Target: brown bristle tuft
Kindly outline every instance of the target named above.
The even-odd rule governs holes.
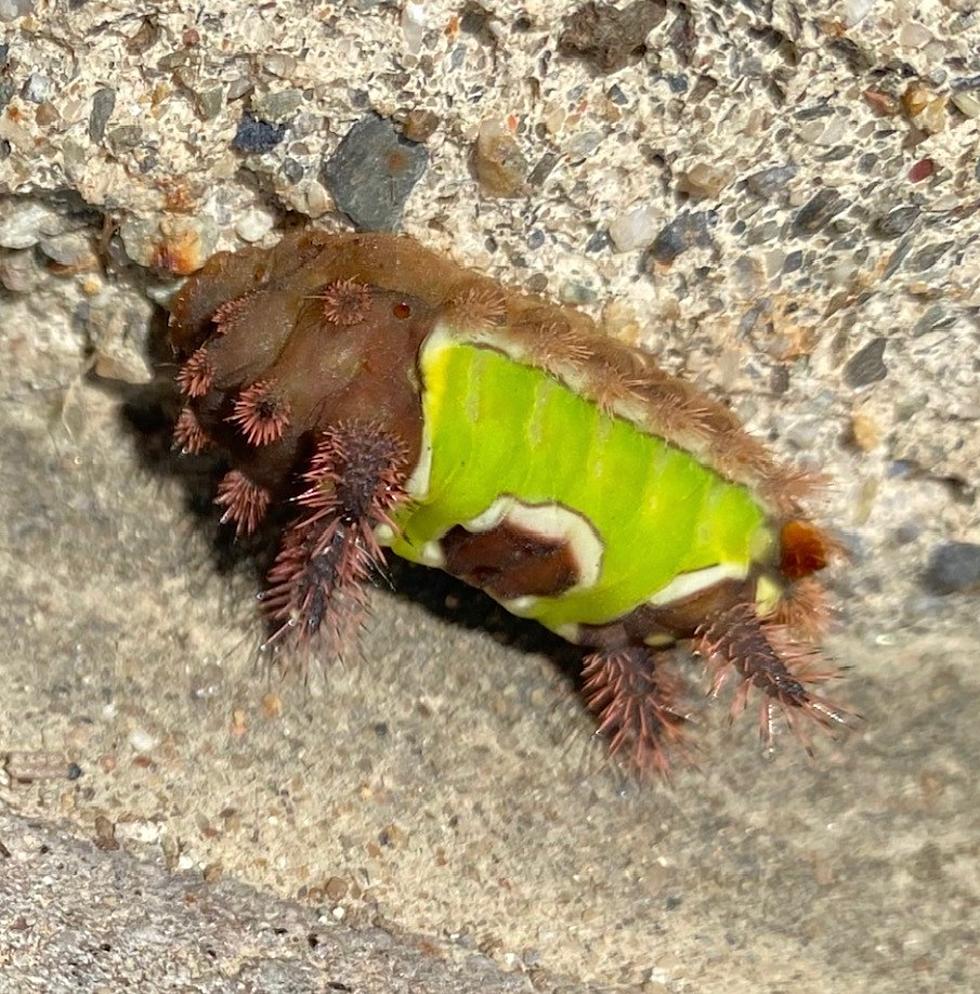
[[[257,295],[258,291],[252,290],[225,302],[218,307],[211,316],[211,320],[216,335],[224,335],[237,320],[247,308],[250,303]]]
[[[358,628],[366,600],[364,584],[383,570],[384,559],[374,531],[382,523],[394,529],[390,509],[405,500],[405,449],[403,443],[374,424],[347,423],[324,430],[303,479],[310,486],[296,500],[310,512],[291,527],[268,578],[269,586],[262,598],[267,617],[277,627],[269,642],[276,642],[291,632],[299,642],[307,644],[324,629],[333,651],[341,652]]]
[[[650,421],[658,428],[658,432],[672,438],[691,438],[703,441],[711,437],[710,411],[694,398],[680,396],[651,398],[647,395],[646,399]],[[634,385],[643,393],[644,384],[641,380]]]
[[[254,383],[242,390],[235,402],[233,412],[227,420],[237,424],[251,445],[260,446],[270,444],[279,440],[290,423],[290,406],[288,401],[278,393],[275,380],[265,379]]]
[[[264,613],[275,630],[265,645],[271,645],[291,636],[293,642],[308,647],[318,635],[326,634],[329,652],[340,654],[351,641],[361,623],[366,606],[365,582],[370,579],[378,564],[353,533],[335,518],[305,518],[290,527],[267,578],[267,589],[260,595]]]
[[[781,712],[791,729],[807,750],[811,752],[810,727],[830,732],[835,726],[845,726],[853,713],[812,692],[809,688],[837,678],[840,671],[824,659],[815,647],[796,641],[783,626],[760,621],[752,604],[740,604],[716,615],[700,628],[693,641],[693,649],[708,661],[713,670],[710,696],[717,696],[733,676],[739,680],[729,713],[733,721],[745,710],[752,687],[762,690],[759,719],[760,738],[769,748],[773,743],[777,712]]]
[[[313,296],[322,301],[322,314],[324,319],[331,324],[347,327],[355,325],[362,321],[370,304],[371,292],[369,287],[352,279],[342,279],[328,284],[318,293]]]
[[[666,672],[661,664],[655,665],[647,648],[634,646],[614,651],[594,653],[585,660],[583,672],[583,689],[587,705],[598,720],[598,733],[609,736],[609,752],[625,757],[631,768],[641,775],[657,774],[669,779],[671,755],[689,757],[684,741],[686,718],[676,707],[680,686],[678,679]]]
[[[587,338],[565,323],[554,322],[528,330],[527,352],[531,362],[546,369],[563,366],[580,367],[590,360],[594,353]]]
[[[593,366],[593,377],[587,388],[589,395],[606,415],[615,415],[620,405],[633,404],[642,401],[642,394],[634,379],[624,377],[621,371],[613,365],[602,360],[596,360]]]
[[[768,494],[773,503],[782,508],[788,513],[799,513],[798,509],[804,502],[821,497],[830,486],[830,479],[824,474],[813,470],[781,466],[773,462],[772,468],[761,474],[766,477],[764,489]]]
[[[177,374],[177,383],[179,388],[186,396],[194,398],[206,395],[210,390],[213,384],[215,372],[212,360],[205,346],[200,346],[187,360]]]
[[[405,500],[404,485],[405,445],[376,424],[349,422],[329,428],[321,433],[308,470],[302,478],[312,486],[297,498],[300,503],[321,513],[327,512],[339,514],[349,522],[372,520],[371,528],[380,523],[392,524],[388,519],[389,508]]]
[[[504,293],[485,287],[471,287],[448,302],[447,311],[452,321],[468,328],[484,329],[502,325],[507,315],[507,305]]]
[[[196,455],[208,448],[211,443],[196,414],[191,407],[183,407],[175,423],[173,433],[173,446],[178,449],[184,454]]]
[[[811,642],[817,642],[825,636],[830,626],[831,611],[826,592],[823,586],[814,577],[806,577],[789,585],[777,603],[772,615],[767,620],[781,626],[794,635]]]
[[[254,482],[238,470],[230,470],[220,481],[214,503],[226,509],[220,523],[235,522],[237,536],[249,535],[254,532],[264,517],[270,502],[271,496],[265,488]]]

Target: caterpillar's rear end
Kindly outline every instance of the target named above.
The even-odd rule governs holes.
[[[341,652],[357,634],[368,580],[382,567],[384,546],[408,559],[443,569],[488,592],[516,615],[530,616],[585,649],[585,695],[613,749],[640,771],[668,771],[670,753],[684,753],[688,725],[667,647],[685,639],[709,664],[714,695],[733,682],[733,715],[758,696],[761,734],[770,743],[780,713],[807,744],[812,728],[830,729],[848,716],[818,691],[836,673],[817,653],[829,613],[815,576],[834,556],[835,545],[801,508],[813,482],[807,474],[781,467],[744,431],[728,409],[658,369],[648,355],[600,336],[587,316],[508,289],[456,266],[406,238],[386,235],[330,235],[314,232],[290,236],[275,249],[217,256],[181,290],[173,308],[172,340],[183,361],[177,381],[187,401],[174,430],[176,443],[189,453],[218,445],[232,461],[215,499],[240,534],[253,531],[274,503],[291,501],[296,510],[262,596],[273,644],[292,651]]]

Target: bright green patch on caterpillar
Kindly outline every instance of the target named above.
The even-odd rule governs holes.
[[[726,578],[743,578],[770,550],[774,540],[765,512],[745,487],[729,482],[688,453],[642,431],[628,421],[606,413],[543,370],[517,361],[493,348],[463,340],[450,331],[436,327],[422,347],[419,364],[423,384],[422,405],[427,449],[408,487],[414,501],[395,516],[401,535],[388,537],[393,551],[408,560],[438,565],[439,540],[456,525],[474,525],[505,494],[523,506],[559,505],[572,528],[579,519],[595,534],[592,541],[577,542],[583,574],[581,583],[555,596],[524,597],[506,606],[564,634],[578,624],[600,625],[621,617],[645,602],[668,603]],[[582,563],[584,558],[602,556],[596,564]]]

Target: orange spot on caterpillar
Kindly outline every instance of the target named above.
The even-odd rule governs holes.
[[[266,379],[254,383],[242,390],[234,405],[233,413],[227,420],[237,424],[250,444],[257,446],[267,445],[279,440],[290,423],[291,409],[288,401],[277,393],[275,381]]]
[[[794,580],[806,577],[825,568],[833,555],[835,546],[824,532],[816,526],[805,520],[794,519],[785,523],[780,532],[780,568],[784,575]]]

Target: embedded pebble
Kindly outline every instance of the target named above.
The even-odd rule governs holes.
[[[658,233],[650,249],[650,259],[654,262],[666,265],[671,263],[680,255],[691,247],[709,248],[713,243],[710,231],[716,220],[716,215],[712,212],[701,212],[697,213],[683,212]]]
[[[925,157],[913,165],[908,172],[908,177],[911,182],[920,182],[932,176],[935,172],[936,167],[933,159],[929,157]]]
[[[678,189],[696,199],[717,198],[720,193],[731,180],[731,172],[728,168],[715,166],[700,161],[681,174],[678,183]]]
[[[95,360],[94,372],[103,379],[135,385],[151,383],[156,376],[151,358],[150,340],[154,310],[152,302],[132,287],[118,287],[116,292],[100,294],[87,307],[87,318],[85,329],[90,349]]]
[[[261,154],[272,150],[282,141],[287,127],[283,124],[271,123],[260,119],[246,110],[240,119],[236,133],[232,141],[232,147],[241,152]]]
[[[809,236],[817,232],[830,222],[835,216],[851,205],[833,189],[824,188],[811,198],[797,213],[793,223],[795,233],[805,236]]]
[[[322,169],[322,180],[341,211],[361,230],[390,231],[398,227],[406,203],[413,189],[424,173],[428,163],[428,154],[424,146],[405,139],[390,120],[371,113],[353,125]]]
[[[922,577],[922,583],[928,590],[940,595],[964,592],[972,592],[980,589],[980,543],[952,541],[944,543],[933,549],[925,572]]]
[[[224,88],[220,85],[194,91],[195,106],[198,114],[205,121],[216,118],[224,105],[225,95]]]
[[[647,36],[666,16],[666,0],[636,0],[621,10],[608,3],[587,2],[565,18],[559,41],[559,50],[563,55],[586,58],[600,73],[607,74],[623,68],[631,61],[644,53]]]
[[[884,357],[887,341],[884,337],[876,337],[852,356],[845,365],[843,374],[845,383],[852,388],[862,387],[885,378],[887,374],[887,367],[884,362]]]
[[[92,267],[98,263],[89,235],[84,232],[69,232],[59,235],[43,238],[39,241],[38,246],[45,256],[62,266],[78,269]]]
[[[427,26],[426,8],[423,3],[413,0],[405,0],[401,15],[401,25],[407,52],[414,54],[420,51]]]
[[[440,122],[439,115],[431,111],[423,109],[417,109],[407,113],[403,126],[403,134],[408,140],[420,143],[426,142],[436,131]]]
[[[599,147],[604,135],[598,131],[590,130],[576,134],[565,146],[566,153],[571,161],[582,160],[591,155]]]
[[[128,741],[131,747],[136,751],[142,753],[146,753],[151,751],[158,745],[158,739],[142,728],[135,728],[130,733],[128,737]]]
[[[980,100],[974,94],[964,91],[953,93],[951,100],[958,110],[966,116],[970,118],[976,118],[980,117]]]
[[[257,242],[273,228],[274,218],[268,211],[255,208],[244,213],[237,221],[235,225],[236,234],[246,242]]]
[[[187,275],[199,269],[215,250],[220,232],[214,220],[204,214],[193,217],[171,216],[145,218],[136,216],[128,217],[120,227],[119,232],[126,253],[130,259],[145,267],[164,270],[180,275]]]
[[[784,166],[773,166],[751,174],[745,179],[746,187],[751,193],[762,199],[771,199],[776,195],[782,193],[789,182],[797,173],[798,167],[792,163]]]
[[[898,38],[900,45],[907,48],[918,49],[925,47],[933,38],[931,32],[923,25],[916,22],[908,21],[903,24],[899,31]]]
[[[516,140],[512,134],[495,121],[487,120],[481,125],[473,153],[473,166],[482,191],[491,197],[516,198],[525,193],[529,166]]]
[[[0,247],[10,249],[25,249],[36,245],[43,237],[58,234],[64,229],[66,223],[64,217],[45,204],[29,198],[8,198],[0,203]]]
[[[33,103],[41,103],[48,99],[52,92],[52,84],[49,78],[39,73],[31,73],[28,77],[22,89],[22,95],[24,99]]]
[[[862,21],[873,8],[876,0],[845,0],[843,7],[843,14],[845,22],[848,27],[854,27]]]
[[[656,225],[660,212],[654,207],[649,205],[634,209],[616,219],[609,225],[608,234],[617,252],[626,252],[647,247],[653,243],[657,233]]]
[[[914,272],[921,272],[932,268],[946,252],[950,250],[955,243],[951,241],[936,243],[926,247],[909,257],[907,268]]]
[[[895,208],[884,216],[877,219],[874,226],[875,232],[883,237],[894,238],[904,234],[912,225],[920,213],[920,209],[916,205]]]
[[[268,124],[283,124],[295,115],[302,102],[302,92],[297,89],[289,89],[253,97],[252,108],[257,119]]]
[[[28,293],[36,288],[44,275],[42,268],[33,249],[28,248],[20,250],[0,250],[0,283],[9,291],[15,293]]]
[[[0,0],[0,21],[11,21],[32,12],[34,8],[34,0]]]
[[[116,91],[107,85],[100,90],[96,90],[92,100],[92,108],[88,120],[88,137],[97,145],[101,140],[112,113],[116,106]]]

